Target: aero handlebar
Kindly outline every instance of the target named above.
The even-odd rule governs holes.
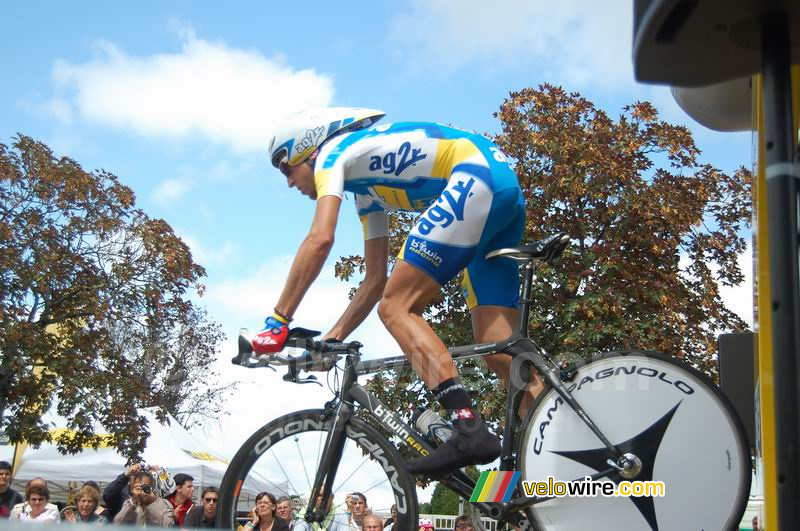
[[[298,378],[299,371],[329,371],[341,357],[351,353],[357,354],[362,346],[361,343],[355,341],[346,343],[333,341],[319,341],[312,338],[320,333],[300,328],[291,329],[285,347],[301,349],[305,351],[301,356],[292,356],[278,353],[271,355],[255,356],[253,350],[251,341],[245,331],[238,336],[238,354],[230,361],[234,364],[247,368],[254,368],[267,367],[275,371],[274,365],[288,367],[287,374],[282,378],[286,381],[297,383],[318,383],[313,375],[306,378]]]

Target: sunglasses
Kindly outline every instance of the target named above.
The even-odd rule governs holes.
[[[283,161],[279,163],[279,169],[282,174],[287,177],[289,177],[291,166],[285,161]]]

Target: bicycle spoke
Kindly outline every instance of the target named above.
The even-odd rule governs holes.
[[[347,483],[361,468],[369,462],[369,459],[364,459],[359,466],[354,469],[344,480],[340,482],[338,487],[334,490],[337,490]],[[345,443],[345,449],[347,448],[347,444],[349,444],[351,440],[347,439]]]
[[[312,486],[308,475],[308,471],[303,457],[303,453],[299,445],[299,437],[295,435],[294,439],[295,445],[297,449],[297,454],[300,458],[304,474],[306,478],[307,484],[309,488],[310,493]],[[315,468],[316,470],[316,465]]]
[[[366,493],[388,482],[388,478],[386,478],[366,489],[361,492]]]
[[[224,527],[236,528],[238,511],[252,508],[249,501],[241,490],[241,482],[264,482],[256,473],[260,468],[272,484],[279,483],[282,487],[272,486],[264,488],[274,493],[286,490],[303,498],[308,497],[318,474],[328,474],[335,482],[331,487],[331,496],[338,491],[340,499],[344,490],[371,493],[373,507],[389,507],[394,503],[403,508],[399,515],[400,528],[406,529],[408,523],[416,524],[418,513],[414,480],[402,469],[402,459],[388,440],[374,428],[355,418],[350,420],[353,424],[353,431],[342,439],[341,455],[328,461],[324,453],[324,445],[330,435],[331,424],[322,411],[310,410],[280,418],[261,428],[235,456],[224,479],[219,514]],[[266,438],[269,447],[265,450],[258,448]],[[322,462],[329,463],[328,468],[319,471]],[[336,470],[341,471],[341,479],[334,476]],[[309,488],[300,489],[304,479]],[[317,450],[311,447],[317,443]],[[315,453],[318,457],[314,463]]]
[[[281,470],[288,483],[291,490],[298,492],[289,476],[286,472],[283,466],[273,450],[270,450],[270,453],[278,466]]]

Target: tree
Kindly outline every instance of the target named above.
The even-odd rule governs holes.
[[[136,413],[139,406],[157,406],[190,423],[199,399],[212,415],[219,389],[203,388],[214,376],[205,370],[215,357],[214,348],[222,336],[218,325],[208,321],[205,314],[186,297],[191,288],[202,292],[203,268],[195,263],[187,246],[163,220],[151,219],[135,205],[134,193],[112,174],[104,170],[88,172],[70,158],[56,158],[47,146],[20,134],[10,148],[0,143],[0,353],[0,426],[12,442],[25,440],[36,446],[51,437],[40,415],[55,403],[57,413],[65,417],[71,431],[54,441],[65,452],[101,443],[94,429],[98,422],[111,436],[111,442],[121,453],[133,458],[143,449],[148,433],[145,419]]]
[[[646,348],[669,352],[716,378],[716,342],[719,332],[745,330],[746,324],[724,305],[719,292],[720,285],[739,285],[744,278],[736,260],[747,246],[742,234],[749,223],[751,173],[742,167],[732,176],[698,160],[700,153],[688,129],[661,121],[651,103],[641,102],[626,106],[616,122],[577,94],[569,94],[557,87],[547,85],[511,94],[498,114],[504,127],[496,142],[514,161],[528,204],[527,237],[532,240],[560,227],[570,234],[576,254],[543,271],[533,298],[537,300],[531,325],[531,334],[552,351],[589,355],[594,352],[630,348]]]
[[[659,120],[656,110],[646,101],[628,105],[615,120],[579,95],[548,84],[512,93],[495,115],[501,121],[502,131],[494,140],[508,156],[518,176],[526,199],[527,217],[524,241],[531,242],[563,229],[571,236],[573,252],[551,266],[539,267],[528,331],[542,347],[569,360],[602,351],[638,348],[659,350],[679,357],[716,379],[715,342],[719,332],[744,330],[746,324],[723,304],[719,290],[720,285],[738,285],[744,279],[736,258],[747,246],[742,234],[749,224],[751,173],[743,167],[730,176],[699,159],[700,153],[688,129]],[[425,314],[447,345],[465,344],[471,341],[469,314],[459,294],[458,279],[442,288],[441,297],[431,302]],[[432,400],[415,375],[389,372],[374,376],[369,387],[392,407],[405,412]],[[494,376],[467,367],[463,378],[490,420],[500,422],[506,398]],[[390,238],[395,255],[414,218],[403,215],[392,218]],[[345,280],[363,270],[363,260],[356,255],[342,259],[336,273]]]
[[[454,492],[438,482],[432,494],[430,503],[425,504],[425,510],[420,512],[427,514],[432,514],[455,515],[459,515],[459,506],[461,498]],[[466,474],[475,481],[479,478],[480,472],[476,466],[470,465],[465,469]],[[466,504],[465,509],[469,509],[469,504]]]

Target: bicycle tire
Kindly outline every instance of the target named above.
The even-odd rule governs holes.
[[[737,529],[749,498],[752,468],[749,447],[741,422],[728,400],[705,374],[672,357],[656,352],[629,351],[599,354],[578,364],[575,378],[566,383],[581,406],[610,441],[642,457],[644,473],[633,480],[664,481],[664,497],[556,497],[533,506],[537,528],[564,531],[594,528],[612,528],[616,530]],[[551,387],[547,386],[530,408],[517,447],[522,481],[575,480],[602,471],[607,452],[598,439]],[[617,483],[624,478],[615,474],[606,479]]]
[[[243,444],[230,463],[222,480],[219,495],[220,500],[216,524],[219,528],[236,529],[236,511],[247,510],[250,506],[243,506],[240,496],[250,483],[254,488],[259,481],[258,475],[270,474],[266,471],[283,469],[286,477],[279,481],[275,476],[268,480],[274,485],[272,492],[276,497],[287,495],[308,496],[315,476],[325,438],[332,424],[332,417],[323,410],[303,410],[275,419],[258,430]],[[404,461],[394,446],[374,428],[356,417],[352,417],[346,431],[347,439],[343,456],[339,466],[334,489],[334,504],[344,504],[344,493],[356,491],[365,494],[374,512],[388,512],[392,501],[398,508],[398,524],[395,529],[417,529],[418,510],[415,481],[406,471]],[[295,455],[303,468],[303,472],[295,470],[298,481],[292,481],[285,468],[299,465],[296,459],[293,464],[289,462]],[[258,462],[270,455],[278,463],[278,467],[270,467],[269,463]],[[342,466],[353,463],[354,455],[359,464],[354,471]],[[309,457],[314,457],[313,465],[308,469],[306,462]],[[280,445],[290,440],[289,449]],[[363,483],[364,478],[370,478],[368,483]],[[291,451],[293,445],[298,449]]]

